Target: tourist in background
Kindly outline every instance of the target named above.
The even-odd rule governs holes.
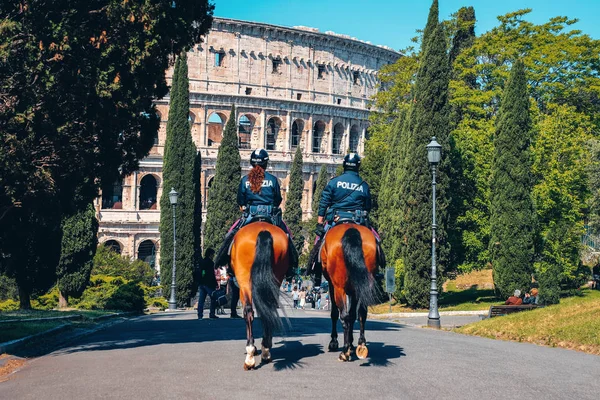
[[[516,291],[515,289],[513,296],[511,296],[506,300],[505,305],[519,305],[523,304],[523,301],[520,296],[521,296],[521,292],[518,288]]]
[[[195,270],[196,279],[199,284],[199,296],[197,312],[198,319],[203,319],[203,312],[205,301],[207,295],[211,297],[210,306],[209,318],[214,319],[218,318],[215,314],[216,305],[211,295],[217,289],[218,283],[215,274],[214,263],[212,259],[214,256],[215,252],[212,248],[208,248],[205,252],[204,257],[200,260],[199,264]]]

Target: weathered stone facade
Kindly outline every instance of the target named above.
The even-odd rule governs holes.
[[[269,171],[280,178],[284,201],[288,187],[290,165],[297,145],[303,149],[305,186],[302,204],[305,219],[311,217],[312,192],[320,167],[325,164],[332,173],[348,149],[362,153],[368,126],[369,101],[378,89],[377,71],[383,66],[395,62],[400,54],[388,48],[372,45],[346,36],[304,27],[287,28],[278,26],[220,18],[215,18],[212,29],[202,42],[188,52],[188,62],[190,85],[190,119],[193,139],[202,157],[201,181],[203,209],[205,214],[219,145],[225,123],[230,117],[231,104],[235,104],[243,173],[249,170],[249,155],[253,148],[266,148],[270,155]],[[123,180],[122,188],[105,189],[97,204],[100,223],[99,240],[119,247],[124,255],[150,259],[152,250],[158,255],[160,236],[158,230],[160,210],[158,200],[162,194],[162,165],[169,101],[168,97],[155,101],[162,119],[156,143],[148,157],[141,162],[139,171]],[[173,73],[169,69],[167,79]]]

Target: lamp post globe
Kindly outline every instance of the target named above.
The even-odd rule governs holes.
[[[170,298],[168,302],[169,306],[169,310],[173,311],[177,309],[176,296],[176,257],[176,213],[175,211],[178,199],[178,191],[177,193],[173,187],[169,193],[169,199],[172,206],[173,220],[173,254],[172,277],[172,281],[171,285]]]
[[[435,135],[427,146],[427,155],[432,171],[432,254],[431,277],[430,300],[428,319],[428,326],[437,329],[441,329],[440,318],[438,308],[438,295],[437,282],[436,259],[436,230],[437,226],[436,221],[436,168],[441,159],[441,151],[442,147],[436,140]]]

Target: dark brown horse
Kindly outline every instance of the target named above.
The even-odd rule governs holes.
[[[360,334],[356,351],[357,356],[362,359],[368,357],[368,351],[364,334],[365,324],[367,318],[368,306],[375,303],[376,297],[375,280],[374,276],[377,268],[377,247],[374,234],[366,227],[351,223],[337,225],[330,229],[325,238],[325,242],[320,252],[324,275],[330,285],[332,330],[329,351],[337,351],[339,346],[337,338],[337,321],[340,317],[344,331],[344,348],[338,359],[350,362],[353,351],[353,326],[358,314],[358,318],[360,325]]]
[[[240,290],[240,296],[243,306],[243,315],[246,322],[247,338],[246,350],[247,354],[243,369],[250,370],[255,366],[254,356],[256,351],[252,329],[255,307],[262,321],[263,329],[263,334],[261,356],[262,362],[267,363],[271,361],[270,350],[272,346],[272,338],[274,330],[281,327],[281,320],[278,315],[277,309],[279,304],[279,289],[289,265],[288,244],[288,237],[280,228],[265,222],[254,222],[240,229],[234,236],[231,254],[231,265],[234,271]]]

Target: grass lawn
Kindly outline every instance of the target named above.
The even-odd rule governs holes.
[[[97,324],[91,319],[104,315],[113,313],[105,311],[71,310],[66,311],[50,310],[28,310],[24,311],[18,310],[19,311],[0,312],[0,320],[6,320],[19,319],[25,321],[10,323],[0,324],[0,343],[21,338],[48,330],[68,322],[72,324],[73,328],[86,328]],[[83,319],[70,321],[58,320],[28,322],[24,320],[35,318],[42,318],[67,316],[70,315],[82,315]]]
[[[23,310],[0,312],[0,320],[17,319],[26,319],[39,318],[58,317],[72,315],[83,315],[84,318],[94,318],[103,315],[112,313],[113,312],[91,310],[93,311],[72,309],[67,311],[51,310],[37,310],[33,309],[31,310]]]
[[[503,304],[504,301],[495,297],[493,289],[492,270],[473,271],[468,274],[458,275],[456,279],[447,281],[444,285],[444,292],[440,294],[438,305],[440,311],[473,311],[488,310],[491,305]],[[397,304],[392,306],[392,312],[427,312],[427,309],[413,309],[409,308],[404,304]],[[370,312],[376,314],[385,313],[389,313],[389,303],[383,303],[370,308]]]
[[[600,291],[584,290],[582,297],[574,297],[561,299],[561,304],[538,309],[485,320],[456,329],[457,332],[497,339],[518,341],[577,350],[593,354],[600,355]]]
[[[0,326],[0,343],[17,339],[38,333],[54,328],[65,323],[65,321],[57,321],[16,323],[8,323]]]

